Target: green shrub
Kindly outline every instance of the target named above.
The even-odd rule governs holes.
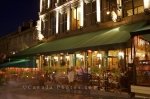
[[[100,72],[100,68],[98,66],[95,66],[91,67],[91,73],[94,74],[99,74]]]

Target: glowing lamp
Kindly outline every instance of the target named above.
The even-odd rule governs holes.
[[[109,15],[110,13],[110,11],[107,11],[106,14]]]

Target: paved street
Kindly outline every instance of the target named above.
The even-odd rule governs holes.
[[[8,84],[4,85],[5,86],[0,86],[0,99],[111,99],[109,98],[114,99],[129,99],[127,98],[120,98],[122,97],[118,98],[114,97],[110,94],[109,93],[105,93],[100,96],[97,96],[93,90],[91,93],[93,92],[93,94],[89,94],[87,93],[88,91],[83,92],[85,91],[83,90],[78,93],[78,94],[73,93],[62,90],[59,90],[51,89],[51,87],[47,88],[49,87],[43,87],[27,85],[25,82],[9,81]],[[81,92],[83,93],[81,94],[79,94]]]
[[[14,81],[9,81],[8,85],[0,86],[0,99],[86,99],[84,98],[89,99],[94,99],[91,97],[81,95],[65,94],[56,93],[40,89],[35,89],[35,90],[27,88],[28,87],[26,85],[23,85],[23,83],[17,83]],[[26,88],[24,87],[25,86],[26,86]]]

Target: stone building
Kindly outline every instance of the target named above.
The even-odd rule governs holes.
[[[19,26],[17,31],[15,32],[10,33],[6,35],[0,37],[0,52],[2,55],[3,57],[3,55],[8,56],[10,56],[18,52],[28,48],[36,44],[37,43],[36,34],[36,26],[35,22],[29,21],[27,22],[25,22],[21,25],[23,26]]]
[[[145,60],[145,55],[149,60],[149,51],[144,50],[143,46],[149,47],[149,39],[145,38],[144,34],[148,34],[150,32],[144,32],[141,30],[147,29],[143,31],[149,31],[149,22],[150,18],[149,13],[149,1],[143,0],[40,0],[40,7],[39,18],[37,26],[38,33],[43,36],[44,43],[40,45],[34,47],[29,50],[25,51],[27,53],[20,53],[20,55],[42,55],[41,58],[44,55],[49,56],[50,54],[51,59],[47,59],[53,61],[59,60],[58,64],[59,66],[62,59],[66,61],[65,56],[67,56],[71,62],[65,64],[69,66],[81,66],[81,65],[85,67],[90,66],[105,66],[110,69],[115,68],[119,68],[123,71],[127,69],[128,65],[133,62],[135,57],[139,57],[140,60]],[[143,34],[142,36],[137,34],[137,32]],[[53,62],[50,62],[49,66],[52,66]],[[101,63],[98,62],[98,58],[100,59]]]

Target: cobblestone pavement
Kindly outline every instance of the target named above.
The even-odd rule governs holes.
[[[127,99],[129,98],[125,98],[119,97],[121,98],[113,97],[116,95],[108,93],[104,92],[105,93],[98,94],[98,91],[92,90],[74,90],[69,89],[71,88],[66,89],[62,88],[63,89],[59,88],[62,86],[33,86],[29,85],[24,82],[13,81],[9,81],[8,84],[4,85],[5,86],[0,86],[0,99]]]

